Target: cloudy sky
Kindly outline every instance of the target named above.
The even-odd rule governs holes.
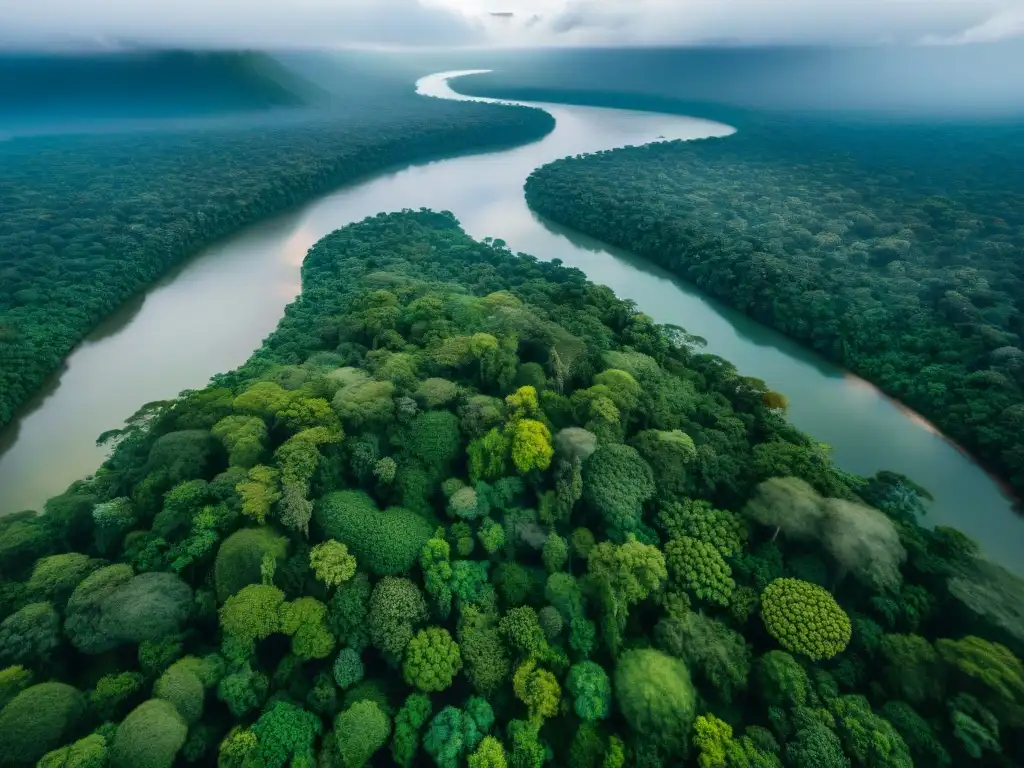
[[[712,42],[749,43],[875,43],[882,42],[945,43],[986,42],[1024,36],[1024,0],[0,0],[0,43],[28,45],[66,40],[246,46],[421,45],[640,45]]]

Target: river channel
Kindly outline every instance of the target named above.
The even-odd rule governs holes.
[[[580,268],[592,281],[610,286],[620,297],[632,299],[658,322],[677,324],[707,340],[707,350],[734,363],[742,374],[759,378],[790,398],[789,418],[796,426],[833,447],[833,457],[842,469],[866,475],[885,468],[906,474],[934,494],[927,522],[955,526],[979,541],[992,559],[1018,571],[1024,569],[1024,523],[997,482],[924,420],[885,397],[871,385],[638,258],[542,220],[526,206],[522,186],[533,169],[561,157],[664,139],[695,139],[732,134],[732,127],[700,119],[650,113],[543,103],[558,122],[553,132],[537,142],[511,149],[424,163],[385,173],[320,198],[288,214],[247,229],[197,255],[99,327],[67,360],[64,368],[0,435],[0,514],[34,508],[78,478],[95,471],[106,455],[93,441],[101,432],[119,425],[143,403],[175,396],[182,389],[202,387],[212,375],[239,366],[272,330],[299,289],[299,268],[308,249],[328,232],[378,212],[423,207],[453,211],[471,236],[503,238],[510,248]],[[425,96],[466,99],[449,88],[448,79],[461,73],[434,74],[417,82],[417,90]]]

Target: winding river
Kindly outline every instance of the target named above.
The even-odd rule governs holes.
[[[660,322],[678,324],[708,340],[707,350],[732,361],[743,374],[759,378],[790,397],[790,421],[834,448],[834,459],[843,469],[867,475],[884,468],[906,474],[935,494],[929,521],[957,527],[979,540],[992,559],[1019,570],[1024,569],[1024,523],[996,482],[924,420],[881,395],[872,385],[830,364],[777,333],[712,300],[642,260],[546,222],[526,208],[522,186],[532,169],[561,157],[662,139],[694,139],[731,134],[733,129],[719,123],[670,115],[544,104],[557,121],[556,129],[542,140],[513,149],[424,163],[382,174],[309,203],[302,208],[249,229],[204,251],[105,322],[69,357],[63,370],[0,436],[0,514],[41,507],[45,499],[96,469],[106,454],[94,445],[95,436],[116,425],[146,402],[173,397],[182,389],[202,387],[213,374],[239,366],[277,324],[285,306],[299,291],[299,268],[308,249],[328,232],[378,212],[423,207],[452,210],[472,237],[502,237],[512,249],[580,268],[595,282],[607,284]],[[416,83],[424,96],[469,99],[450,90],[447,80],[461,73],[432,74]]]

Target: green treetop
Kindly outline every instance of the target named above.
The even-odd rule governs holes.
[[[803,654],[816,661],[833,657],[845,649],[851,637],[851,624],[848,616],[825,589],[811,583],[783,577],[772,582],[762,593],[762,617],[768,632],[790,652]]]
[[[459,647],[445,628],[429,627],[419,631],[409,642],[405,650],[403,666],[403,675],[406,682],[426,693],[430,693],[442,691],[450,687],[455,676],[461,668],[462,662]]]

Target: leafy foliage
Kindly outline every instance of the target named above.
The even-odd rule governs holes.
[[[618,659],[615,674],[618,708],[634,733],[643,734],[667,757],[685,755],[689,731],[695,718],[696,696],[687,668],[682,662],[652,649],[638,649],[624,652]]]
[[[12,698],[0,712],[0,755],[5,762],[13,765],[32,764],[46,753],[64,743],[76,730],[86,710],[85,698],[77,689],[64,683],[46,682],[26,688]]]
[[[0,523],[0,547],[12,557],[0,564],[0,649],[14,665],[0,671],[0,745],[31,743],[25,764],[163,765],[213,762],[228,767],[394,764],[614,768],[683,764],[751,768],[1020,763],[1021,675],[1012,579],[983,565],[976,546],[953,530],[918,526],[919,493],[890,472],[863,479],[833,468],[825,452],[781,417],[779,402],[678,329],[663,328],[573,270],[466,238],[450,215],[421,211],[375,217],[332,234],[304,261],[304,295],[251,360],[203,389],[167,402],[120,440],[102,470],[49,504],[44,524],[28,514]],[[544,426],[552,456],[517,467],[514,431],[528,421]],[[237,487],[261,478],[282,495],[253,516],[242,508],[254,498]],[[95,509],[127,509],[97,536]],[[393,463],[390,481],[375,470],[385,458]]]
[[[813,584],[793,579],[776,579],[762,593],[762,614],[767,630],[788,650],[805,655],[814,660],[832,657],[844,650],[851,637],[851,626],[849,618],[827,591]]]
[[[449,687],[462,665],[459,648],[446,629],[435,627],[429,627],[419,631],[409,642],[405,650],[403,673],[407,683],[426,693],[442,691]]]
[[[401,507],[394,507],[382,512],[367,494],[355,491],[338,491],[324,497],[314,512],[316,522],[327,536],[346,545],[358,562],[375,575],[394,575],[407,571],[418,558],[432,531],[429,523],[417,514]]]

